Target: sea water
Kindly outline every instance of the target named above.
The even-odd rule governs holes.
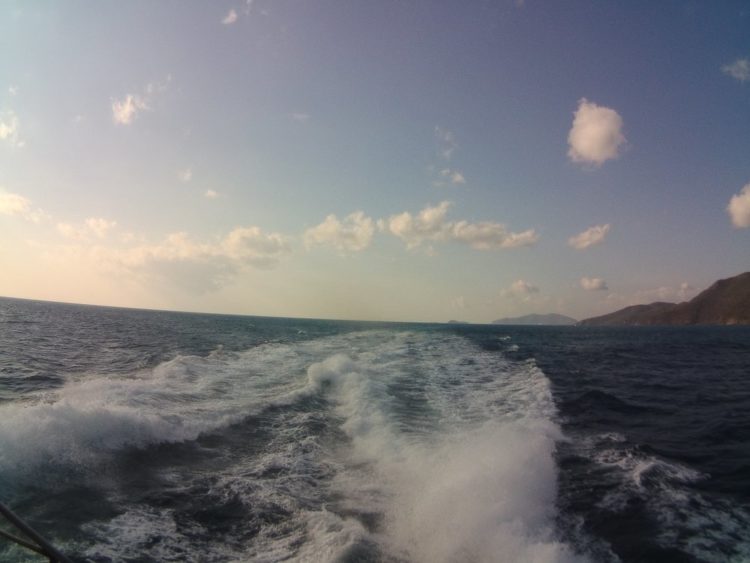
[[[439,562],[508,561],[750,561],[750,331],[746,328],[561,328],[367,323],[171,313],[0,299],[0,499],[72,558],[81,561],[357,561]],[[0,560],[33,561],[27,552],[0,540]]]

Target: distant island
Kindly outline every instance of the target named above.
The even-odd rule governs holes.
[[[743,325],[750,324],[750,271],[734,277],[717,281],[710,287],[689,301],[680,303],[657,302],[646,305],[631,306],[606,315],[590,318],[580,321],[579,325],[586,326],[656,325]]]
[[[567,325],[574,325],[577,321],[570,317],[558,314],[530,314],[524,316],[508,318],[502,318],[494,321],[490,324],[505,325],[552,325],[556,326]]]

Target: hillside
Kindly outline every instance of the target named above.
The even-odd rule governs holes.
[[[689,301],[676,304],[660,302],[644,305],[631,306],[606,315],[583,320],[578,324],[586,326],[627,325],[721,325],[750,324],[750,271],[734,277],[717,281],[710,287]]]
[[[576,320],[568,316],[557,314],[532,314],[523,316],[510,318],[504,318],[493,321],[491,324],[507,325],[553,325],[557,326],[566,325],[572,325],[576,323]]]

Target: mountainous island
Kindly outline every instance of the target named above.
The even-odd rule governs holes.
[[[657,302],[646,305],[631,306],[606,315],[581,320],[579,325],[588,326],[656,325],[725,325],[750,324],[750,271],[734,277],[718,281],[689,301],[678,303]]]
[[[524,316],[508,318],[504,318],[493,321],[491,324],[504,325],[552,325],[556,326],[567,325],[574,325],[577,321],[570,317],[558,314],[530,314]]]

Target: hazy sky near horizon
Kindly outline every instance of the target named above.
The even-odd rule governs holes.
[[[0,295],[109,305],[266,315],[393,320],[486,322],[502,316],[556,312],[582,318],[636,303],[690,298],[716,279],[750,270],[750,4],[745,1],[630,2],[511,0],[469,2],[274,0],[196,2],[171,0],[118,2],[2,2],[0,19]]]

